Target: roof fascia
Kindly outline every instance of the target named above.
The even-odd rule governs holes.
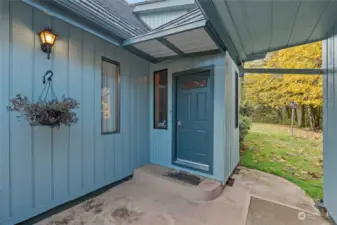
[[[156,39],[167,36],[196,29],[205,27],[206,25],[207,20],[201,20],[188,24],[187,24],[173,28],[172,28],[165,30],[159,31],[152,33],[151,33],[137,37],[128,39],[123,42],[123,44],[124,46],[131,45],[138,43],[144,42],[149,40]]]

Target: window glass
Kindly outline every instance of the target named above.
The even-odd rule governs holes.
[[[101,130],[102,134],[114,133],[119,131],[119,72],[119,63],[113,61],[102,57],[102,66],[101,89]]]
[[[185,89],[189,89],[200,88],[207,87],[207,80],[201,80],[197,81],[187,82],[183,84],[183,88]]]
[[[159,129],[167,129],[167,125],[168,121],[167,122],[168,112],[168,79],[167,70],[164,70],[160,71],[154,72],[154,128]]]

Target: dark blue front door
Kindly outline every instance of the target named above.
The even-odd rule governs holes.
[[[211,78],[209,70],[202,72],[184,76],[178,76],[176,86],[176,140],[176,156],[175,163],[184,166],[208,172],[210,172],[213,154],[213,106],[213,81]]]

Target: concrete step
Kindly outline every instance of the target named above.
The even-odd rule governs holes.
[[[197,186],[192,185],[175,179],[170,178],[164,175],[172,171],[176,171],[176,170],[152,164],[150,164],[143,167],[139,168],[134,171],[133,180],[140,183],[148,185],[152,188],[158,188],[166,191],[180,196],[187,199],[195,201],[210,201],[215,199],[220,196],[223,191],[224,187],[219,181],[213,180],[206,178],[202,177],[202,182]]]

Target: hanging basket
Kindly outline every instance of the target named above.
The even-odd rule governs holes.
[[[14,98],[10,99],[10,105],[6,108],[10,111],[15,111],[20,113],[19,118],[23,118],[28,121],[31,126],[39,126],[58,127],[62,125],[66,125],[69,126],[73,124],[77,123],[78,119],[75,112],[72,111],[79,106],[79,102],[71,98],[62,97],[62,99],[58,100],[54,92],[52,82],[53,72],[48,70],[43,77],[44,88],[37,102],[32,104],[27,97],[19,94]],[[49,74],[49,76],[46,80],[46,78]],[[50,97],[48,101],[48,97]]]
[[[52,127],[59,126],[61,125],[61,121],[62,113],[61,111],[49,110],[47,109],[43,112],[47,115],[45,116],[38,116],[39,124],[43,126],[48,126]]]

